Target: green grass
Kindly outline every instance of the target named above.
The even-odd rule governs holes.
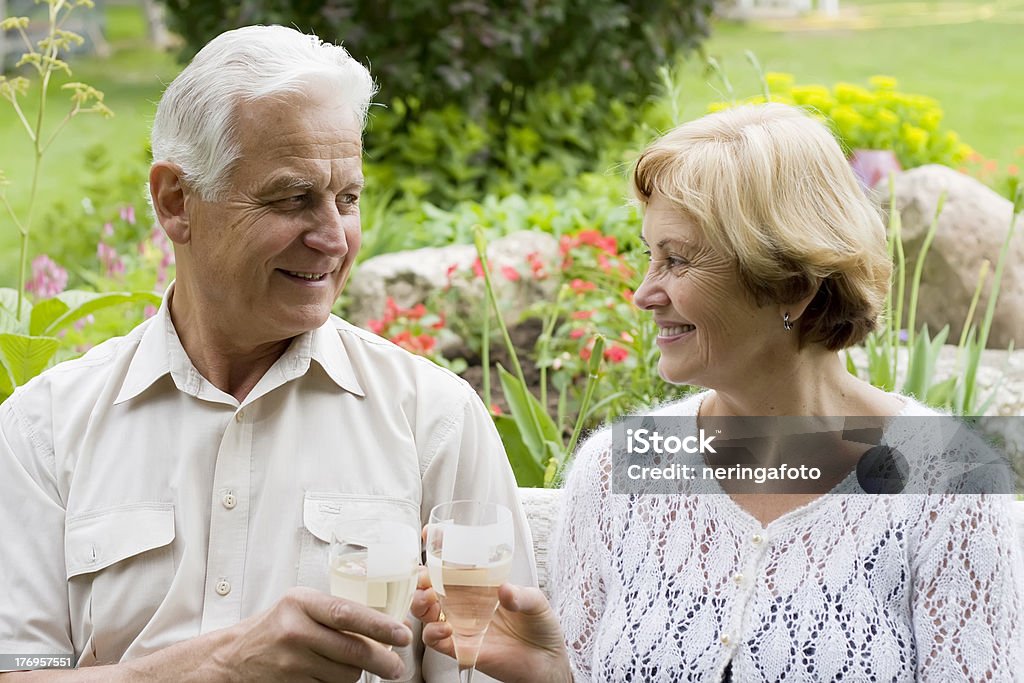
[[[1024,144],[1024,91],[1022,84],[1024,56],[1024,0],[898,3],[881,0],[843,0],[840,21],[830,24],[817,19],[775,24],[740,24],[719,22],[705,48],[724,65],[738,98],[760,92],[757,80],[743,53],[749,49],[756,54],[765,70],[793,72],[798,83],[832,84],[840,79],[864,84],[870,75],[885,74],[898,78],[902,91],[926,94],[938,99],[946,111],[946,124],[984,155],[1004,162],[1022,162],[1016,153]],[[108,36],[115,53],[108,59],[71,57],[75,80],[83,80],[106,93],[106,102],[117,114],[112,121],[89,115],[78,118],[65,129],[45,161],[37,215],[56,198],[76,202],[82,199],[81,152],[97,142],[107,144],[114,159],[136,156],[144,144],[160,91],[180,68],[172,56],[155,52],[146,44],[144,23],[138,6],[107,5]],[[7,195],[22,214],[29,196],[30,148],[23,130],[7,104],[0,101],[0,167],[12,182]],[[709,81],[695,59],[684,66],[682,114],[688,119],[703,114],[709,101],[720,98],[721,84]],[[16,281],[18,241],[15,226],[0,213],[0,284],[10,285]],[[50,129],[66,112],[66,95],[54,87],[48,101],[47,124]],[[46,245],[33,244],[30,254],[46,251]]]

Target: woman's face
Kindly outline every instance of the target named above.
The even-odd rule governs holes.
[[[786,346],[779,305],[757,306],[740,282],[737,268],[732,259],[718,253],[704,240],[698,227],[661,195],[655,194],[646,207],[642,236],[650,251],[650,263],[643,282],[635,294],[634,303],[641,308],[652,312],[659,329],[657,343],[661,350],[659,373],[669,382],[726,390],[740,388],[745,380],[755,376],[769,364],[780,361],[780,354]]]

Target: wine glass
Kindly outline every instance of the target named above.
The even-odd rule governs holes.
[[[436,506],[431,512],[427,532],[427,565],[432,585],[439,598],[444,619],[452,626],[454,645],[461,683],[471,683],[481,644],[498,604],[498,587],[509,578],[514,547],[514,530],[511,511],[502,505],[472,500],[462,500]]]
[[[420,555],[420,536],[415,527],[403,523],[376,519],[357,519],[338,523],[333,529],[329,565],[331,594],[371,608],[401,621],[409,611],[417,583]],[[377,676],[364,672],[361,680],[365,683],[377,683]]]

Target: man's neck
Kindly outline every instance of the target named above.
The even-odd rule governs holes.
[[[219,331],[217,321],[204,319],[198,306],[189,305],[174,305],[173,296],[170,308],[172,323],[185,352],[199,373],[214,386],[242,402],[276,361],[283,355],[291,343],[291,339],[280,340],[247,347],[238,344],[236,339]]]

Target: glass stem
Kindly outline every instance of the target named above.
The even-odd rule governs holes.
[[[475,666],[465,666],[459,665],[459,671],[460,683],[472,683],[473,677],[475,670]]]

